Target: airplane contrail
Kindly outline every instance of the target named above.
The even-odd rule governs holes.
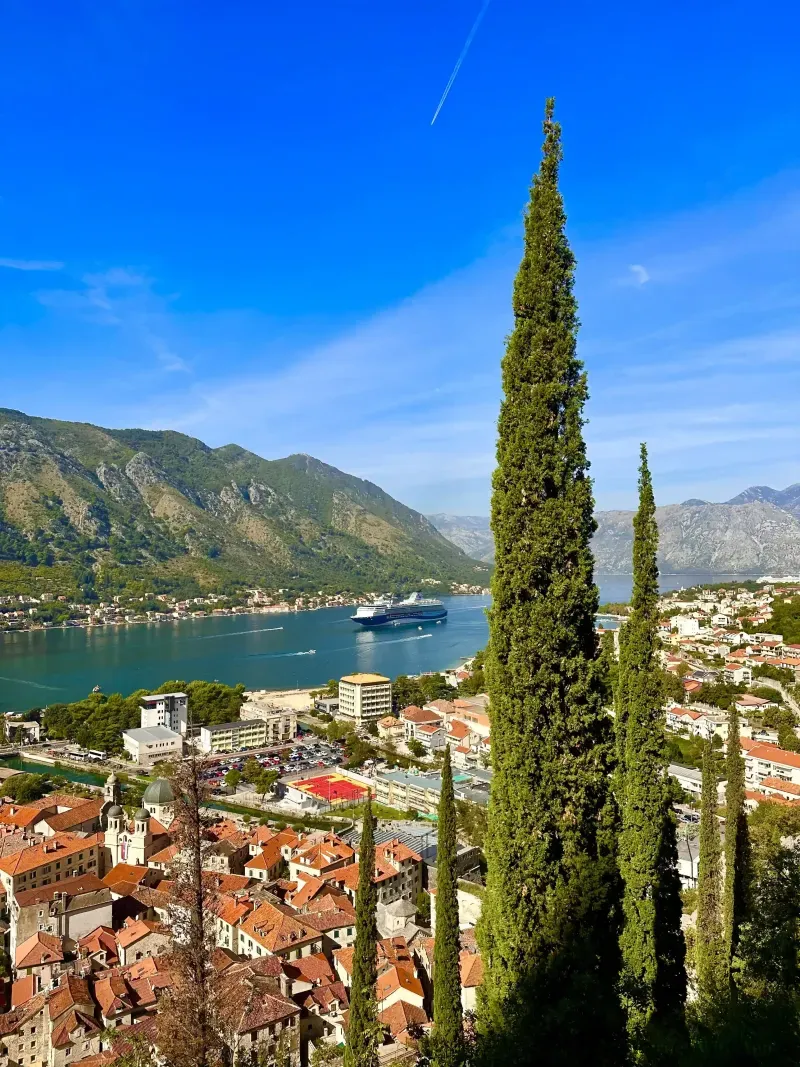
[[[460,54],[434,114],[431,124],[433,126],[452,87],[480,24],[492,0],[484,0],[482,7],[472,27]]]

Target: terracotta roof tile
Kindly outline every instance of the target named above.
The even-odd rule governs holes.
[[[265,900],[241,925],[240,930],[269,951],[275,953],[298,947],[318,938],[319,932],[277,906]]]
[[[12,876],[20,875],[57,860],[80,853],[102,844],[102,837],[98,833],[81,837],[73,833],[58,833],[48,840],[0,861],[0,870]]]
[[[54,935],[40,931],[37,931],[17,947],[15,962],[16,968],[22,968],[38,966],[48,963],[60,962],[64,960],[63,946],[60,938]]]

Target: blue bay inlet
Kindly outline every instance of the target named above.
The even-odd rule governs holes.
[[[277,689],[314,686],[352,671],[378,672],[391,676],[450,668],[486,644],[488,629],[485,611],[491,599],[480,596],[442,597],[448,612],[446,621],[383,627],[367,629],[352,621],[353,608],[338,608],[298,613],[213,617],[177,622],[91,628],[78,627],[0,635],[0,713],[84,698],[96,684],[106,693],[155,688],[168,680],[214,679],[231,684],[243,682],[247,688]],[[632,582],[629,575],[597,575],[601,602],[628,600]],[[662,589],[678,588],[704,581],[721,581],[730,576],[692,575],[663,575]]]

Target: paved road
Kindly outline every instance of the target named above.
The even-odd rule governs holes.
[[[795,715],[800,719],[800,706],[794,696],[778,681],[767,677],[759,677],[753,681],[753,686],[758,687],[766,687],[778,691]]]

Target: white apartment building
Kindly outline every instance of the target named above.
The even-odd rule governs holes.
[[[752,683],[752,669],[748,666],[741,664],[729,662],[725,666],[723,674],[723,679],[725,683],[737,685],[748,685]]]
[[[375,721],[390,714],[392,707],[391,683],[389,678],[377,674],[357,673],[352,675],[341,677],[339,687],[339,717],[353,720],[358,725],[370,721]]]
[[[266,744],[278,744],[295,739],[297,731],[297,710],[290,708],[282,707],[256,699],[251,696],[245,701],[240,711],[241,720],[252,722],[258,720],[266,723]]]
[[[123,742],[125,751],[129,753],[133,762],[144,768],[150,768],[157,761],[181,758],[183,750],[183,738],[180,734],[163,725],[155,726],[123,731]]]
[[[676,629],[678,636],[694,636],[700,633],[700,625],[698,620],[687,616],[679,615],[670,618],[670,625],[672,629]]]
[[[766,778],[800,785],[800,754],[780,749],[778,746],[767,743],[754,743],[741,738],[741,743],[745,765],[745,780],[748,788],[759,788]]]
[[[262,718],[241,720],[220,724],[201,726],[199,733],[199,746],[202,752],[209,753],[231,752],[283,743],[293,740],[296,730],[296,713],[282,711],[280,715],[267,719]]]
[[[175,732],[186,733],[188,717],[188,699],[185,693],[151,694],[141,698],[141,728],[164,726]]]
[[[702,794],[702,772],[697,769],[674,764],[670,764],[668,768],[668,772],[688,794],[699,798]]]

